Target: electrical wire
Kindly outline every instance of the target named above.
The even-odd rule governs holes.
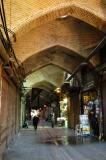
[[[98,53],[97,51],[103,47],[104,45],[105,43],[106,45],[106,36],[105,36],[96,47],[97,48],[94,48],[88,56],[89,57],[85,58],[85,60],[76,67],[69,78],[66,80],[69,81],[74,77],[72,76],[76,76],[75,75],[79,70],[82,66],[87,65],[87,61],[88,63],[89,61],[94,55]]]
[[[1,0],[0,13],[3,26],[4,32],[5,32],[6,38],[8,42],[7,46],[8,45],[10,49],[10,51],[12,54],[12,55],[14,58],[19,68],[20,66],[20,65],[18,61],[14,52],[14,50],[11,43],[8,33],[7,24],[6,23],[6,19],[4,7],[3,0]],[[3,42],[3,40],[2,38],[2,43],[6,46],[6,43]],[[16,68],[14,64],[12,65],[15,69],[16,71]],[[2,34],[2,33],[0,30],[1,34]],[[9,49],[8,48],[8,47],[5,48]],[[22,69],[24,69],[23,67]],[[15,73],[16,73],[16,72],[15,71]]]
[[[15,59],[18,66],[20,66],[18,61],[16,57],[13,49],[12,46],[8,33],[6,21],[5,12],[4,7],[3,0],[1,0],[1,3],[0,12],[3,25],[6,36],[7,39],[10,47],[10,51],[11,51]]]

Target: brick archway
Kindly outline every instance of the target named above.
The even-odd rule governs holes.
[[[14,28],[14,32],[16,32],[17,37],[22,35],[25,34],[31,30],[36,27],[44,24],[56,19],[64,15],[68,15],[78,19],[87,23],[104,32],[106,32],[106,20],[100,15],[96,14],[96,10],[92,11],[89,7],[87,9],[87,4],[85,7],[83,3],[81,4],[82,3],[77,4],[77,2],[66,2],[62,3],[60,2],[54,6],[50,6],[47,8],[43,8],[42,10],[38,10],[38,13],[33,13],[23,21],[25,22],[21,22],[22,24]]]
[[[63,48],[65,47],[59,46],[54,46],[49,48],[48,49],[43,51],[39,53],[37,53],[33,55],[27,59],[23,62],[23,65],[25,69],[25,74],[28,75],[35,71],[40,69],[41,68],[50,64],[57,66],[70,73],[72,72],[77,65],[81,63],[82,59],[83,60],[85,59],[76,53],[68,49]],[[65,51],[66,49],[66,53]]]

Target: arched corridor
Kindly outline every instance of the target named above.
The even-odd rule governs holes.
[[[0,0],[0,155],[1,160],[4,152],[5,152],[5,160],[20,159],[31,159],[29,156],[32,152],[32,159],[36,156],[36,159],[74,159],[99,159],[103,154],[102,158],[106,160],[105,150],[106,130],[106,102],[105,98],[106,92],[106,4],[105,0],[94,0],[90,1],[84,0],[28,0],[24,1],[18,0]],[[35,134],[32,125],[33,120],[32,113],[39,111],[41,114],[37,134]],[[95,137],[99,140],[93,143],[92,138]],[[24,123],[28,123],[28,128],[23,128]],[[51,129],[50,120],[52,124],[52,128],[55,124],[55,127]],[[21,145],[26,150],[24,150],[18,146]],[[40,156],[40,150],[44,154]],[[36,155],[34,148],[38,151]],[[98,152],[96,158],[93,156]],[[14,143],[11,143],[13,139]],[[77,143],[75,145],[71,143]],[[50,143],[48,142],[50,138]],[[26,149],[31,148],[31,150]]]

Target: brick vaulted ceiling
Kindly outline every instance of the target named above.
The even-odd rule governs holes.
[[[24,0],[26,1],[18,0],[4,0],[4,4],[5,8],[7,24],[8,28],[15,32],[17,40],[16,42],[13,42],[13,45],[17,59],[24,65],[25,69],[26,76],[34,72],[36,74],[37,69],[37,75],[39,70],[39,76],[43,71],[48,77],[43,76],[39,81],[44,81],[53,84],[58,82],[54,78],[52,82],[47,80],[50,73],[49,74],[48,69],[52,68],[51,71],[52,73],[55,68],[55,77],[59,72],[57,71],[64,70],[70,72],[72,72],[75,67],[88,55],[92,48],[96,46],[104,36],[106,32],[106,0],[90,0],[92,1],[84,0]],[[59,17],[64,16],[64,15],[68,15],[69,16],[63,19]],[[45,67],[45,69],[41,70],[42,67]],[[32,85],[34,85],[34,81]]]

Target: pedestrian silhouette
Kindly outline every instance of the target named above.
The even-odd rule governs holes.
[[[54,113],[51,113],[51,124],[52,128],[54,128],[55,118],[54,117]]]
[[[99,137],[99,126],[98,121],[96,117],[92,117],[91,122],[92,129],[93,131],[93,135]]]
[[[37,130],[38,123],[39,121],[39,117],[38,116],[34,116],[33,119],[33,125],[35,130]]]

